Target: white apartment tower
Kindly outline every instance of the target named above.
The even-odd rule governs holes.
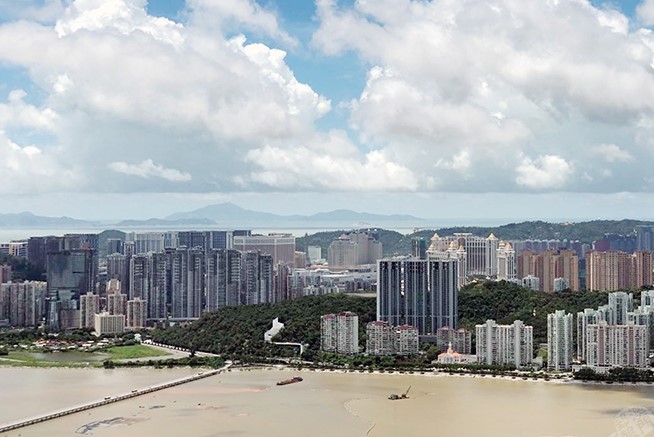
[[[328,314],[321,316],[321,350],[327,352],[336,352],[337,348],[338,340],[338,327],[336,318],[336,314]]]
[[[407,325],[401,325],[395,328],[395,354],[402,355],[414,355],[418,353],[419,347],[419,337],[417,328]]]
[[[366,329],[367,338],[366,343],[366,353],[372,355],[389,355],[393,354],[394,348],[393,342],[394,334],[393,329],[388,322],[380,321],[372,321],[367,324]]]
[[[577,313],[577,329],[576,333],[577,337],[577,359],[585,362],[587,354],[586,350],[587,338],[587,327],[590,325],[594,325],[598,323],[603,315],[603,312],[599,312],[593,309],[588,308],[583,311]]]
[[[523,368],[532,364],[533,358],[533,328],[524,324],[521,320],[517,320],[511,325],[499,325],[493,320],[488,320],[484,325],[476,325],[477,347],[477,362],[490,365],[494,364],[501,365],[512,365],[518,368]]]
[[[497,280],[506,280],[508,281],[517,279],[516,266],[516,262],[515,251],[509,242],[500,241],[497,251]]]
[[[341,312],[337,314],[328,314],[321,316],[321,350],[329,352],[334,352],[342,354],[355,354],[359,353],[358,320],[358,314],[351,312]]]
[[[573,354],[573,314],[567,314],[562,310],[558,310],[553,313],[547,315],[548,350],[548,366],[549,370],[562,371],[571,369]]]
[[[355,313],[347,311],[348,312],[341,312],[337,314],[337,334],[338,338],[337,347],[337,352],[343,354],[359,354],[358,315]]]
[[[609,312],[607,322],[612,325],[625,325],[627,321],[627,313],[633,310],[633,294],[624,292],[613,292],[608,294],[608,306]]]

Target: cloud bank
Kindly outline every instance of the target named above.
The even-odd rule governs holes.
[[[8,182],[1,191],[39,193],[52,191],[127,192],[337,191],[352,192],[594,192],[653,191],[654,179],[647,176],[654,149],[654,36],[649,26],[654,24],[654,2],[644,0],[633,19],[608,6],[597,8],[587,1],[463,0],[358,0],[346,7],[333,0],[316,0],[317,29],[309,42],[285,30],[279,17],[251,0],[189,0],[179,20],[149,15],[146,0],[77,0],[70,2],[25,2],[23,7],[5,6],[8,20],[0,25],[0,64],[26,73],[31,86],[6,89],[0,101],[0,152]],[[307,46],[329,60],[349,52],[367,68],[365,85],[350,102],[334,102],[297,78],[286,57],[300,46]],[[346,112],[346,125],[322,129],[320,121],[337,106]]]

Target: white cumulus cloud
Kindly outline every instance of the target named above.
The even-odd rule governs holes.
[[[517,175],[515,180],[518,185],[533,189],[558,189],[563,188],[566,182],[573,172],[573,166],[562,158],[558,156],[549,155],[545,155],[533,160],[525,156],[516,170]]]
[[[176,182],[184,182],[192,180],[191,174],[174,169],[164,167],[154,163],[152,159],[147,159],[138,164],[129,164],[125,162],[113,162],[107,165],[113,171],[120,173],[137,176],[144,178],[157,177]]]

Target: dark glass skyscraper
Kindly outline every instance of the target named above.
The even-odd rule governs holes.
[[[378,264],[377,301],[377,319],[395,326],[406,324],[416,327],[420,334],[435,333],[438,328],[445,327],[458,328],[457,307],[458,292],[457,283],[457,260],[415,259],[408,260],[380,260]]]
[[[95,251],[91,249],[75,249],[47,253],[47,260],[48,308],[47,321],[49,327],[56,329],[75,328],[79,326],[79,303],[80,295],[95,291],[96,264]]]

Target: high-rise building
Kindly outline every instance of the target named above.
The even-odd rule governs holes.
[[[416,327],[421,335],[435,332],[439,327],[448,326],[454,328],[458,328],[457,311],[457,301],[458,297],[456,260],[428,260],[410,259],[408,260],[380,260],[378,264],[377,279],[377,319],[389,323],[394,326],[409,325]]]
[[[633,288],[639,288],[645,286],[649,286],[653,285],[653,274],[652,255],[652,251],[635,251],[631,256],[629,285]]]
[[[172,249],[167,249],[167,251],[162,253],[153,253],[148,256],[148,281],[147,292],[145,296],[147,303],[147,317],[150,319],[164,319],[168,316],[171,297],[171,254],[176,250]]]
[[[554,279],[553,290],[555,292],[562,292],[570,289],[570,282],[568,278],[556,278]]]
[[[636,249],[642,251],[654,251],[654,226],[650,225],[640,225],[636,227]]]
[[[145,254],[151,252],[162,252],[166,247],[165,242],[166,238],[166,234],[162,232],[148,232],[144,233],[131,233],[127,235],[128,241],[133,242],[133,254]]]
[[[586,281],[588,290],[597,291],[614,291],[640,287],[649,285],[652,280],[652,252],[636,252],[633,254],[628,254],[623,252],[611,251],[603,252],[591,251],[586,256]]]
[[[522,368],[530,366],[533,360],[533,328],[524,324],[521,320],[517,320],[511,325],[499,325],[493,320],[488,320],[484,325],[476,325],[476,332],[477,362],[489,365],[497,364],[500,365],[511,365],[517,368]]]
[[[376,239],[375,234],[365,231],[357,231],[343,234],[333,241],[328,248],[328,264],[330,268],[347,268],[367,264],[373,264],[382,258],[382,243]]]
[[[428,251],[432,257],[443,258],[439,255],[449,251],[462,249],[465,253],[466,267],[466,275],[475,276],[497,276],[497,250],[499,247],[499,241],[492,233],[486,238],[472,235],[471,233],[455,233],[451,236],[441,237],[436,233],[432,238]],[[464,282],[458,285],[463,286]],[[463,269],[459,267],[459,272]]]
[[[290,278],[292,269],[288,265],[280,264],[274,271],[272,301],[269,303],[276,303],[291,299],[291,293]]]
[[[114,253],[107,256],[106,263],[107,271],[107,275],[106,279],[109,280],[115,279],[120,281],[122,289],[129,292],[130,288],[130,257],[119,253]]]
[[[523,287],[531,289],[533,291],[540,291],[540,279],[537,277],[532,275],[528,275],[528,276],[522,278],[522,285]]]
[[[171,312],[173,318],[180,318],[184,319],[201,317],[205,287],[204,281],[205,277],[204,266],[204,251],[200,248],[179,248],[170,252],[171,260],[170,270],[171,278]]]
[[[80,296],[80,328],[86,328],[93,329],[95,325],[95,320],[94,315],[100,312],[99,303],[99,296],[91,292],[85,294]]]
[[[323,351],[334,352],[342,354],[355,354],[359,353],[358,329],[358,314],[351,312],[341,312],[337,314],[328,314],[321,316],[321,348]]]
[[[38,282],[28,281],[19,283],[9,282],[0,284],[0,320],[5,321],[9,326],[18,327],[34,327],[39,325],[46,313],[46,306],[47,286],[45,282]]]
[[[110,238],[106,240],[107,248],[107,256],[114,254],[123,254],[123,245],[124,241],[122,239],[116,238]]]
[[[418,353],[419,349],[419,337],[417,328],[409,325],[399,325],[395,330],[394,353],[398,355],[414,355]]]
[[[132,256],[129,260],[130,264],[128,281],[129,285],[128,298],[133,299],[137,297],[144,298],[149,294],[149,263],[148,254],[143,253]]]
[[[627,313],[627,324],[639,325],[646,326],[648,331],[649,341],[649,348],[651,349],[653,345],[654,339],[654,307],[650,306],[640,306],[632,311]]]
[[[345,311],[347,312],[341,312],[337,314],[337,335],[338,339],[337,346],[337,352],[343,354],[359,354],[359,339],[358,335],[359,331],[358,324],[358,315],[353,312]]]
[[[139,298],[135,298],[135,299],[127,301],[126,322],[126,327],[130,329],[141,329],[146,326],[147,312],[147,302]]]
[[[527,250],[520,253],[518,257],[518,277],[523,279],[530,276],[537,277],[540,291],[549,292],[555,291],[555,287],[554,283],[557,278],[566,278],[569,284],[569,289],[575,291],[579,290],[579,272],[578,265],[579,259],[575,251],[562,249],[557,251],[548,249],[540,252]]]
[[[314,264],[322,260],[322,248],[319,246],[308,246],[307,249],[307,255],[311,264]]]
[[[649,367],[648,355],[649,351],[649,334],[647,326],[630,324],[622,325],[611,325],[603,321],[587,327],[586,364],[592,367],[630,367],[645,368]]]
[[[372,321],[367,324],[366,329],[367,338],[366,343],[366,353],[370,355],[390,355],[394,353],[394,336],[393,327],[388,322],[378,321]]]
[[[56,329],[76,328],[80,326],[79,303],[81,295],[94,291],[95,287],[96,268],[95,251],[90,249],[76,249],[48,253],[47,260],[48,305],[47,316],[47,322],[49,327]]]
[[[206,298],[207,310],[211,311],[228,306],[236,306],[241,304],[240,294],[242,275],[242,256],[240,252],[235,250],[216,249],[209,252],[206,257]]]
[[[0,284],[8,283],[8,282],[12,281],[12,269],[10,265],[0,265]]]
[[[569,370],[571,368],[573,356],[573,318],[572,314],[567,314],[562,310],[558,310],[554,313],[548,314],[547,319],[548,351],[548,367],[550,370],[561,371]]]
[[[125,315],[127,311],[127,296],[119,292],[115,293],[107,294],[107,312],[111,315]]]
[[[653,306],[654,308],[654,290],[650,289],[651,290],[643,290],[641,293],[641,300],[640,302],[641,306]]]
[[[260,235],[237,235],[235,233],[233,239],[233,248],[242,252],[260,252],[264,254],[272,255],[273,261],[273,266],[283,263],[289,265],[294,265],[295,259],[295,237],[290,234],[270,234],[266,236]]]
[[[576,330],[577,339],[576,343],[577,347],[577,360],[586,361],[587,351],[586,353],[587,335],[587,329],[588,325],[594,325],[603,320],[604,312],[599,312],[593,309],[587,308],[582,311],[577,313],[577,332]]]
[[[624,292],[614,292],[608,294],[608,309],[607,322],[611,325],[624,325],[627,321],[627,313],[633,310],[633,294]]]
[[[516,264],[515,251],[510,243],[505,243],[504,241],[500,241],[497,251],[497,280],[512,280],[516,279]]]
[[[242,267],[243,275],[241,283],[242,286],[241,303],[245,305],[268,303],[272,302],[273,286],[273,256],[256,252],[246,252],[242,254]]]
[[[231,249],[233,246],[233,239],[234,235],[250,235],[250,231],[223,231],[214,230],[210,231],[181,231],[177,233],[177,245],[165,247],[183,247],[190,248],[201,247],[207,252],[214,249]]]
[[[321,317],[321,350],[327,352],[336,352],[338,344],[338,326],[337,319],[335,314],[326,314]]]
[[[419,259],[427,259],[427,241],[423,238],[413,238],[412,241],[412,257]]]

